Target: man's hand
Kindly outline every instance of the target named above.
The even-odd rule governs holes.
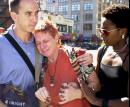
[[[35,95],[40,101],[44,103],[49,104],[51,100],[48,92],[46,88],[47,87],[41,87],[43,88],[39,88],[35,93]]]

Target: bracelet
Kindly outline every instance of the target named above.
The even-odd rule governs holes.
[[[106,99],[103,99],[102,106],[103,107],[108,107],[108,102],[110,102]]]

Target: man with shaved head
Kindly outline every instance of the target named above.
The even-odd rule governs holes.
[[[20,55],[13,46],[13,45],[9,43],[9,42],[5,36],[0,36],[0,84],[12,83],[15,86],[19,88],[26,93],[28,101],[29,101],[29,106],[25,106],[28,107],[38,107],[38,102],[34,94],[36,90],[36,87],[34,79],[34,73],[35,72],[31,73],[30,67],[27,66],[23,59],[29,59],[32,64],[30,64],[34,69],[35,61],[35,48],[34,39],[32,33],[32,32],[34,29],[38,19],[38,14],[39,8],[37,3],[36,0],[9,0],[9,10],[12,20],[13,18],[14,23],[7,29],[8,37],[12,37],[19,45],[23,50],[27,56],[29,58],[22,58]],[[92,63],[92,59],[90,54],[85,54],[87,55],[82,55],[82,57],[80,56],[79,60],[84,59],[81,61],[85,61],[85,63],[82,62],[82,64],[86,66]],[[1,89],[0,91],[1,93]]]
[[[19,88],[26,93],[28,101],[29,101],[29,107],[38,107],[38,103],[36,97],[35,99],[34,93],[36,89],[34,78],[30,70],[22,58],[15,49],[4,36],[0,36],[0,84],[12,83],[14,85]],[[35,62],[35,50],[34,39],[32,33],[31,33],[34,29],[38,19],[38,15],[39,7],[36,1],[37,0],[9,0],[9,9],[10,15],[14,22],[7,30],[8,34],[9,33],[8,37],[9,36],[13,37],[26,54],[30,60],[33,66],[34,66]]]

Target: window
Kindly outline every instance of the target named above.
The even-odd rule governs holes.
[[[67,26],[66,25],[62,25],[62,32],[67,32]]]
[[[47,3],[55,3],[55,0],[47,0]]]
[[[55,7],[53,6],[47,6],[47,10],[51,12],[55,12]]]
[[[92,13],[86,13],[84,16],[84,21],[92,21],[93,17]]]
[[[64,6],[59,6],[59,12],[67,12],[68,10],[68,5],[62,5]]]
[[[57,24],[58,28],[58,31],[63,32],[67,32],[67,25]]]
[[[75,14],[73,15],[72,16],[72,20],[77,21],[79,20],[79,15]]]
[[[72,26],[68,26],[68,33],[72,33]]]
[[[59,0],[59,3],[63,3],[69,1],[67,0]]]
[[[83,25],[83,30],[86,31],[92,31],[92,23],[88,23]]]
[[[72,4],[72,11],[79,11],[80,9],[80,4]]]
[[[69,15],[63,15],[65,19],[70,19]]]
[[[89,10],[93,10],[93,4],[87,3],[85,4],[84,5],[84,10],[89,11]]]
[[[76,24],[72,27],[74,28],[74,32],[80,33],[79,32],[79,28],[80,30],[79,24]]]

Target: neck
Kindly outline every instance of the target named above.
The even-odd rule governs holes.
[[[117,45],[113,46],[114,51],[121,51],[126,45],[126,41],[125,40],[121,42]]]
[[[14,35],[16,36],[25,43],[28,43],[31,38],[32,40],[33,34],[32,36],[31,32],[27,32],[23,31],[15,26],[13,28]]]
[[[53,55],[49,57],[48,58],[49,62],[52,63],[56,62],[57,58],[58,58],[58,54],[59,50],[57,47],[55,50],[55,52],[53,52]]]

